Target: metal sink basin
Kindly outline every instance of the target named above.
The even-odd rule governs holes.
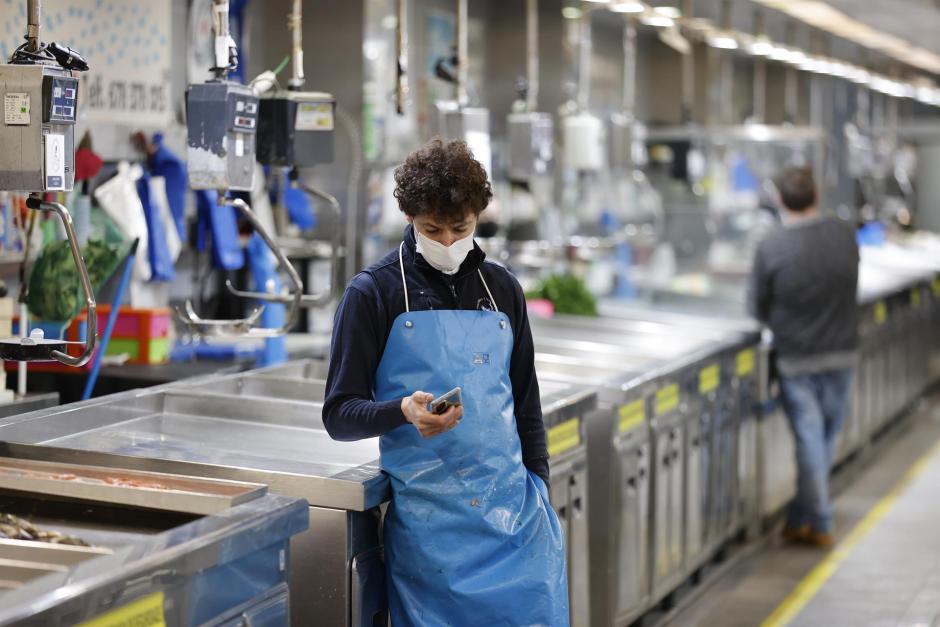
[[[0,441],[72,450],[70,461],[112,467],[116,465],[147,470],[250,481],[269,485],[273,491],[306,498],[313,503],[354,509],[370,507],[384,500],[387,487],[376,465],[379,454],[377,439],[349,442],[334,442],[323,428],[320,403],[206,393],[199,389],[165,389],[158,391],[119,394],[97,402],[69,406],[38,416],[29,413],[20,419],[0,426]]]
[[[207,394],[234,396],[320,403],[324,400],[325,379],[290,378],[258,373],[240,374],[209,382],[178,386],[182,389],[198,390]]]

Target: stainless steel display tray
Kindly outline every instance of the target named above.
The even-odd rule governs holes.
[[[251,483],[205,479],[161,473],[137,471],[0,457],[0,489],[146,508],[201,515],[208,515],[220,512],[264,495],[267,489],[264,485]]]

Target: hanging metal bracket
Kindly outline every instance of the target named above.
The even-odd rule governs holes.
[[[331,244],[330,273],[330,283],[328,287],[317,294],[301,295],[298,306],[305,308],[313,308],[327,306],[333,299],[336,283],[340,244],[340,231],[339,226],[342,215],[340,204],[335,197],[323,191],[308,185],[299,180],[295,169],[291,174],[292,183],[307,194],[326,202],[332,209],[334,214],[337,219]],[[271,303],[288,304],[295,300],[295,296],[288,293],[277,294],[239,290],[234,287],[230,280],[226,280],[226,287],[232,294],[243,298],[249,298]]]
[[[280,301],[291,304],[286,316],[284,324],[279,327],[256,327],[264,307],[254,308],[245,318],[228,320],[220,319],[205,319],[198,316],[189,300],[185,304],[185,310],[176,309],[177,316],[195,335],[234,338],[242,337],[249,338],[266,338],[275,337],[288,333],[296,321],[302,296],[302,283],[295,269],[247,204],[240,199],[223,198],[221,193],[219,203],[233,206],[239,210],[277,258],[280,269],[287,274],[293,286],[293,291]]]
[[[30,209],[55,213],[63,223],[73,260],[78,271],[87,309],[85,342],[68,342],[60,340],[46,340],[38,329],[28,337],[0,340],[0,359],[10,361],[57,361],[67,366],[78,367],[85,365],[90,359],[95,348],[97,338],[96,301],[73,227],[70,212],[60,203],[42,201],[39,196],[31,195],[27,200],[27,205]],[[71,356],[66,351],[69,346],[83,346],[82,352],[77,356]]]

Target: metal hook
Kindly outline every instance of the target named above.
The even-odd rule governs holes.
[[[335,197],[323,191],[303,183],[299,180],[294,180],[293,184],[309,195],[325,201],[332,209],[337,219],[331,243],[330,276],[330,283],[328,287],[317,294],[307,295],[301,295],[298,306],[305,308],[321,307],[327,305],[333,298],[335,289],[339,255],[340,231],[341,206]],[[295,300],[295,295],[285,294],[277,294],[239,290],[234,287],[230,280],[226,280],[226,286],[230,293],[238,297],[254,299],[265,302],[284,304],[288,304]]]
[[[282,271],[286,272],[295,288],[290,296],[274,296],[281,299],[273,301],[292,305],[288,311],[283,325],[275,328],[259,327],[254,326],[261,316],[264,307],[254,308],[246,318],[230,320],[204,319],[197,315],[190,300],[185,301],[185,311],[176,308],[177,317],[194,333],[203,336],[213,336],[263,338],[275,337],[287,333],[295,323],[301,303],[302,293],[302,284],[298,274],[290,262],[268,233],[247,204],[240,199],[226,199],[220,194],[220,203],[232,206],[240,210],[255,231],[260,235],[267,246],[274,254]],[[265,294],[269,301],[273,295]]]
[[[74,231],[70,214],[66,207],[58,203],[42,201],[38,196],[30,196],[27,201],[27,205],[30,209],[54,212],[63,223],[72,256],[79,274],[80,281],[85,297],[87,312],[87,328],[83,351],[80,355],[74,357],[61,350],[68,346],[82,343],[53,340],[44,340],[40,337],[24,338],[16,338],[0,341],[0,358],[12,361],[48,361],[53,360],[69,366],[78,367],[85,365],[91,357],[96,345],[97,335],[96,303],[94,294]]]

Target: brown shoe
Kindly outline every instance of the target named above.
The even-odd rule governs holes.
[[[807,542],[808,537],[811,533],[810,525],[802,525],[804,526],[793,528],[795,527],[784,526],[782,533],[782,537],[785,541],[797,543]]]
[[[834,539],[832,534],[823,532],[809,531],[804,540],[803,541],[812,546],[823,549],[831,549],[834,544]]]

